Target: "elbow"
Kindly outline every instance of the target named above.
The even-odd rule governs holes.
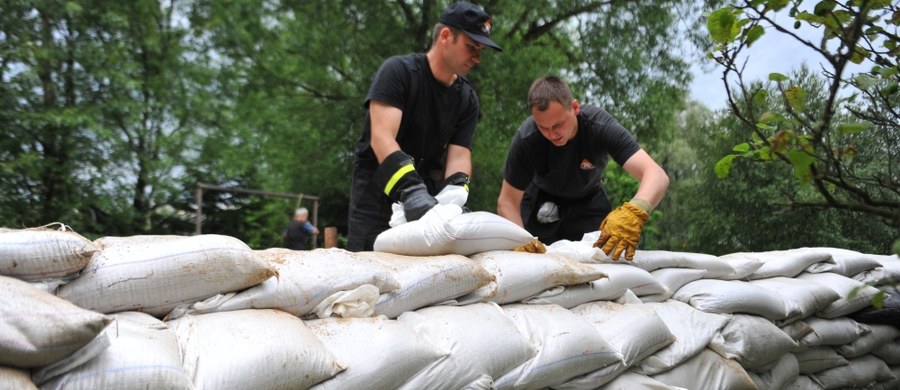
[[[660,185],[664,192],[665,191],[667,190],[670,184],[670,179],[667,173],[661,167],[660,170]]]

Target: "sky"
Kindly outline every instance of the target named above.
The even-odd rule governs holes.
[[[821,72],[824,61],[820,54],[801,44],[793,38],[768,27],[765,34],[750,47],[743,50],[739,58],[741,62],[747,59],[744,75],[745,82],[767,80],[769,73],[776,72],[787,75],[805,63],[812,71]],[[712,60],[703,59],[701,65],[696,63],[691,67],[694,79],[690,87],[691,96],[713,110],[725,108],[727,97],[722,79],[722,68]],[[823,30],[817,30],[804,24],[799,30],[794,30],[799,35],[817,44]],[[852,63],[844,75],[870,70],[872,64],[853,65]],[[774,18],[779,24],[792,26],[793,20],[789,18],[785,11]]]

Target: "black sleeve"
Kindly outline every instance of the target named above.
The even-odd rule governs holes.
[[[402,110],[404,106],[410,81],[409,78],[408,66],[405,62],[402,57],[394,56],[384,62],[376,74],[371,85],[364,103],[364,107],[367,108],[371,100],[377,100],[398,108]]]
[[[502,173],[503,178],[511,185],[515,188],[524,191],[532,181],[535,172],[532,152],[529,148],[529,144],[523,136],[523,128],[529,125],[530,118],[519,127],[509,147],[505,164]]]

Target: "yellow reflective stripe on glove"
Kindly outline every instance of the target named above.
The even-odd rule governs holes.
[[[627,202],[608,214],[599,227],[601,234],[592,247],[601,247],[603,252],[607,254],[614,260],[618,260],[624,251],[626,260],[632,260],[641,235],[642,229],[649,217],[648,212],[644,210],[638,202]]]
[[[412,164],[408,164],[401,167],[396,171],[393,174],[386,185],[384,189],[384,194],[390,197],[391,192],[396,184],[398,183],[403,176],[410,172],[416,170]]]

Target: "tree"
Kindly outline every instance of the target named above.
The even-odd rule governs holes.
[[[747,252],[790,249],[802,246],[821,246],[849,248],[866,253],[888,253],[896,231],[885,224],[871,222],[868,215],[833,209],[816,209],[805,207],[793,207],[783,199],[807,195],[814,190],[793,178],[790,165],[770,164],[749,159],[736,159],[727,180],[720,180],[715,173],[715,163],[745,137],[746,130],[738,119],[724,110],[713,113],[701,106],[692,105],[684,114],[680,142],[670,145],[679,150],[665,163],[671,179],[670,189],[659,208],[667,214],[657,221],[658,229],[665,234],[655,239],[659,248],[720,255],[743,251]],[[802,67],[790,75],[801,88],[811,91],[808,104],[812,107],[821,107],[827,96],[823,87],[824,81],[808,69]],[[780,105],[776,98],[768,102],[771,109]],[[764,87],[773,95],[777,92],[776,85]]]
[[[5,139],[3,188],[11,190],[4,198],[7,221],[17,225],[33,226],[57,220],[72,224],[88,234],[131,234],[154,231],[160,218],[158,211],[169,203],[173,193],[182,190],[174,187],[171,178],[190,164],[189,146],[195,133],[191,127],[195,113],[209,110],[195,92],[204,79],[182,45],[183,29],[178,26],[176,2],[161,4],[154,0],[143,0],[117,3],[85,1],[7,2],[2,8],[4,58],[1,68],[4,84],[16,98],[5,100],[0,112],[8,132]]]
[[[900,161],[900,96],[897,92],[900,79],[900,39],[897,28],[900,23],[900,6],[887,0],[817,1],[812,10],[804,9],[800,0],[746,0],[736,6],[721,8],[711,13],[708,20],[709,33],[716,45],[710,56],[722,67],[731,112],[744,127],[743,141],[715,165],[719,177],[727,176],[737,158],[790,167],[794,180],[808,190],[786,193],[786,200],[795,207],[844,210],[876,217],[890,227],[900,227],[900,172],[896,171]],[[795,39],[824,58],[822,75],[826,81],[820,91],[811,91],[800,85],[796,79],[775,72],[768,77],[773,89],[744,80],[739,54],[768,31],[775,31],[786,39]],[[812,26],[822,34],[818,42],[805,39],[792,31],[804,25]],[[870,71],[857,74],[845,74],[848,64],[869,61],[873,64]],[[791,27],[777,23],[772,14],[785,9],[793,22]],[[822,92],[825,97],[821,105],[810,105],[810,95]],[[840,93],[846,88],[853,91],[848,96]]]

